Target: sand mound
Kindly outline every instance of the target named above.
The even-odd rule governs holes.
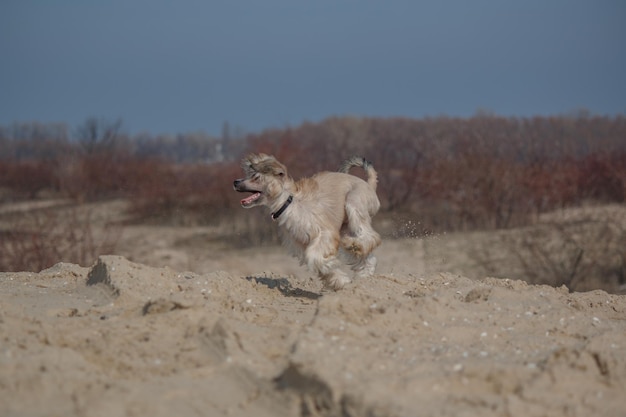
[[[478,281],[451,274],[418,277],[406,274],[361,280],[338,293],[321,293],[318,281],[271,276],[240,277],[226,272],[198,274],[136,264],[116,256],[103,256],[91,269],[62,263],[40,273],[0,273],[0,415],[124,416],[129,415],[184,416],[503,416],[625,416],[626,356],[626,297],[603,292],[569,293],[566,288],[528,285],[520,281],[485,279]]]

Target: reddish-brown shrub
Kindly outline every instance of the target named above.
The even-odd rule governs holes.
[[[625,197],[624,190],[623,176],[620,177],[619,167],[623,167],[626,163],[626,152],[622,152],[615,154],[593,153],[582,158],[578,165],[578,176],[577,180],[578,192],[580,198],[603,202],[624,202]]]
[[[38,193],[43,190],[57,190],[59,185],[54,173],[55,169],[54,164],[49,161],[42,161],[32,160],[30,161],[0,161],[0,188],[6,188],[6,193],[8,198],[29,199],[35,198]]]

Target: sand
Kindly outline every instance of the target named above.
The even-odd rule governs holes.
[[[479,278],[428,268],[402,266],[402,258],[421,265],[420,257],[412,253],[416,242],[383,244],[378,276],[357,281],[340,292],[324,292],[319,282],[276,249],[205,253],[203,263],[186,270],[193,253],[167,249],[135,254],[133,261],[121,256],[100,256],[93,266],[62,263],[38,273],[0,273],[0,416],[371,416],[626,416],[626,297],[598,290],[571,294],[566,287],[557,288],[501,278]],[[138,244],[141,233],[125,235],[127,245]]]

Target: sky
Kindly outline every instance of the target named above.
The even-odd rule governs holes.
[[[520,117],[571,114],[583,108],[600,115],[626,114],[626,1],[620,0],[203,0],[1,0],[0,5],[0,126],[18,122],[63,122],[75,127],[91,117],[112,121],[120,119],[128,133],[170,134],[196,132],[219,135],[225,123],[249,133],[319,121],[332,116],[411,117],[470,117],[478,112]]]

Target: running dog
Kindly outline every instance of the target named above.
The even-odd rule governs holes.
[[[382,243],[380,236],[371,226],[371,218],[379,211],[380,203],[376,194],[377,174],[371,163],[360,157],[353,157],[345,161],[338,172],[321,172],[309,178],[295,180],[288,176],[287,168],[274,157],[262,153],[248,155],[241,163],[246,178],[234,180],[234,189],[239,192],[247,192],[252,194],[240,201],[243,208],[266,206],[270,210],[272,219],[280,226],[283,242],[296,257],[312,271],[316,272],[327,288],[339,290],[352,280],[339,267],[340,252],[357,276],[369,276],[374,273],[377,261],[371,252]],[[353,167],[360,167],[366,171],[367,181],[347,173]]]

